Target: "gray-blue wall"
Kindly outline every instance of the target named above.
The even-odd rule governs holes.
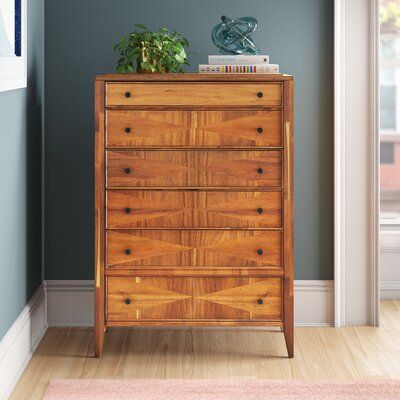
[[[28,88],[0,93],[0,135],[1,139],[0,154],[0,340],[22,310],[42,280],[41,249],[41,170],[43,113],[44,75],[44,0],[28,0]]]
[[[264,52],[270,54],[272,62],[279,63],[282,71],[294,75],[296,82],[295,178],[296,200],[295,258],[296,279],[333,279],[332,223],[333,219],[333,111],[333,0],[153,0],[147,1],[127,0],[52,0],[46,2],[46,38],[45,199],[45,279],[89,279],[93,276],[93,81],[96,74],[114,70],[116,56],[111,49],[121,36],[131,31],[135,23],[143,23],[153,30],[165,26],[181,31],[189,40],[192,50],[190,71],[196,71],[198,63],[204,63],[208,54],[217,52],[209,39],[211,30],[223,13],[232,17],[250,15],[259,18],[259,27],[254,37]]]

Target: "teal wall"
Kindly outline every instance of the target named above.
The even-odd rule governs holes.
[[[28,0],[28,88],[0,93],[0,133],[1,137],[0,156],[0,320],[0,340],[17,317],[42,281],[41,248],[41,170],[42,144],[44,77],[44,0]]]
[[[46,43],[45,194],[45,251],[46,279],[89,279],[93,277],[93,83],[95,74],[112,71],[117,60],[112,48],[119,38],[132,30],[135,23],[143,23],[154,30],[162,26],[174,28],[185,35],[191,44],[191,50],[198,54],[190,57],[191,66],[188,70],[197,70],[197,64],[206,62],[207,55],[216,51],[210,40],[211,29],[223,14],[234,17],[249,15],[257,17],[260,25],[254,37],[264,52],[270,54],[272,62],[280,63],[282,71],[295,75],[296,85],[295,173],[296,211],[295,246],[296,279],[333,279],[333,249],[332,245],[333,215],[333,67],[333,0],[153,0],[149,1],[127,0],[53,0],[46,2]]]

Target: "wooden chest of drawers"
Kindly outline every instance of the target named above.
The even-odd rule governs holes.
[[[105,75],[97,77],[95,87],[95,355],[100,356],[106,328],[116,326],[160,325],[205,326],[267,326],[280,327],[284,333],[289,357],[293,357],[293,78],[287,75],[233,75],[168,74],[164,75]]]

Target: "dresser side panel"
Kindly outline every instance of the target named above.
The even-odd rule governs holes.
[[[104,105],[105,93],[105,84],[101,81],[96,81],[95,86],[95,194],[94,198],[95,204],[95,278],[95,357],[100,356],[104,338],[105,322],[105,312],[104,273],[105,251],[105,150],[105,135],[104,131],[105,121],[105,109]]]
[[[293,330],[294,322],[294,295],[293,290],[294,268],[294,178],[293,180],[294,156],[293,150],[294,142],[293,134],[294,114],[294,107],[293,94],[294,86],[293,81],[284,81],[284,152],[283,175],[283,184],[284,190],[283,209],[284,243],[283,248],[284,270],[284,326],[285,336],[289,357],[293,357],[293,348],[294,334]]]

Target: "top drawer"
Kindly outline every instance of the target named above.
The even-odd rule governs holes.
[[[205,83],[145,83],[108,83],[106,89],[106,106],[113,106],[225,106],[245,106],[258,107],[281,106],[282,102],[282,87],[281,83],[264,83],[238,84],[234,83],[230,84],[222,83],[215,84]]]

